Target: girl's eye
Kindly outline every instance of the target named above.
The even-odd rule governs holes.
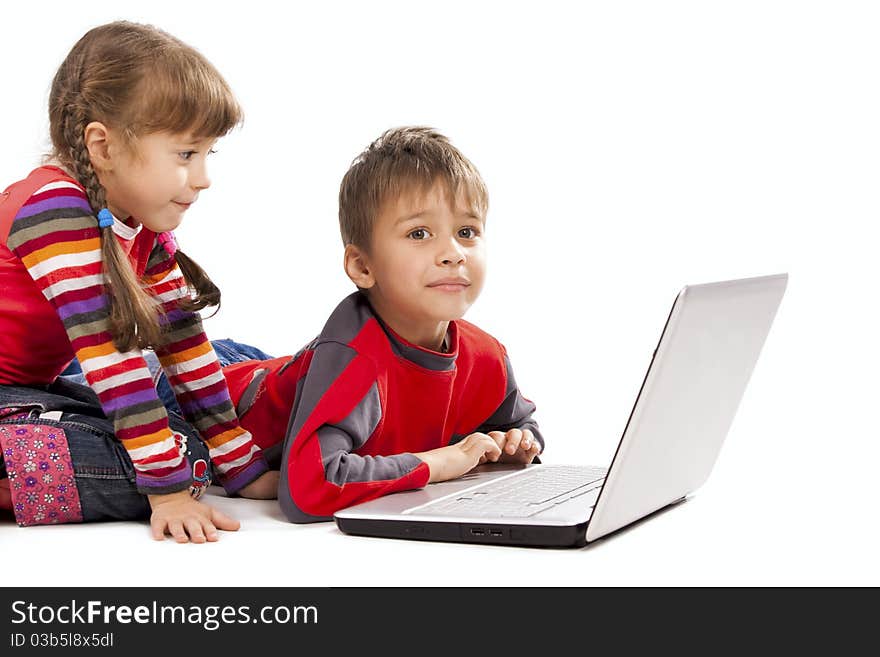
[[[180,157],[185,161],[189,161],[196,152],[197,151],[185,151],[179,153]]]
[[[428,237],[428,233],[424,228],[419,228],[410,232],[408,235],[411,239],[418,240],[423,240]]]
[[[465,227],[459,230],[459,237],[466,239],[473,239],[477,237],[478,233],[476,229],[472,227]]]
[[[217,151],[212,149],[208,151],[208,155],[212,155],[217,153]]]

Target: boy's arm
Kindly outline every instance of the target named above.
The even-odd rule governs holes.
[[[289,521],[301,523],[329,520],[337,510],[393,492],[423,487],[429,479],[428,465],[411,453],[403,453],[387,456],[362,456],[354,453],[382,426],[383,414],[374,365],[368,358],[359,355],[350,347],[337,343],[322,343],[317,346],[289,425],[284,445],[278,499]]]
[[[200,316],[195,312],[188,312],[177,307],[180,301],[188,296],[188,288],[174,259],[158,241],[150,257],[144,277],[150,293],[160,302],[166,315],[159,317],[163,329],[162,342],[155,350],[186,419],[194,426],[209,449],[209,455],[221,484],[228,493],[233,495],[269,469],[261,451],[247,431],[240,426],[218,359],[203,330]]]
[[[532,416],[536,409],[535,404],[522,395],[517,385],[509,358],[505,349],[504,358],[507,384],[504,398],[495,412],[475,431],[483,433],[487,433],[495,431],[505,432],[514,429],[529,430],[540,444],[542,452],[545,445],[544,440],[537,423]]]

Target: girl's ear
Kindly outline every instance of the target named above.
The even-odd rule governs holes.
[[[106,126],[99,122],[91,122],[86,127],[84,133],[84,143],[88,151],[93,168],[97,171],[106,172],[112,170],[110,152],[110,135]]]
[[[348,276],[357,287],[361,289],[368,289],[374,286],[375,281],[365,253],[358,247],[352,244],[348,244],[345,248],[344,257],[344,268]]]

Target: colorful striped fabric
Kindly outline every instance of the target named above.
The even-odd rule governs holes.
[[[185,489],[191,484],[191,473],[169,427],[167,413],[157,396],[148,368],[139,350],[121,353],[114,347],[109,328],[109,305],[102,268],[100,232],[82,187],[67,176],[38,188],[14,215],[6,246],[21,261],[60,319],[88,382],[98,396],[106,415],[113,421],[117,438],[124,444],[136,468],[138,489],[144,494],[161,494]],[[203,330],[199,314],[178,310],[177,302],[188,295],[186,284],[175,261],[147,229],[137,231],[118,221],[114,228],[146,288],[165,309],[163,344],[154,345],[188,421],[195,427],[208,446],[220,483],[232,494],[267,470],[267,465],[249,433],[240,427],[216,356]]]

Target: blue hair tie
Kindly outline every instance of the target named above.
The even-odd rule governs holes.
[[[113,225],[114,219],[112,214],[107,208],[103,208],[105,209],[100,210],[97,215],[99,228],[103,228],[108,227]]]

